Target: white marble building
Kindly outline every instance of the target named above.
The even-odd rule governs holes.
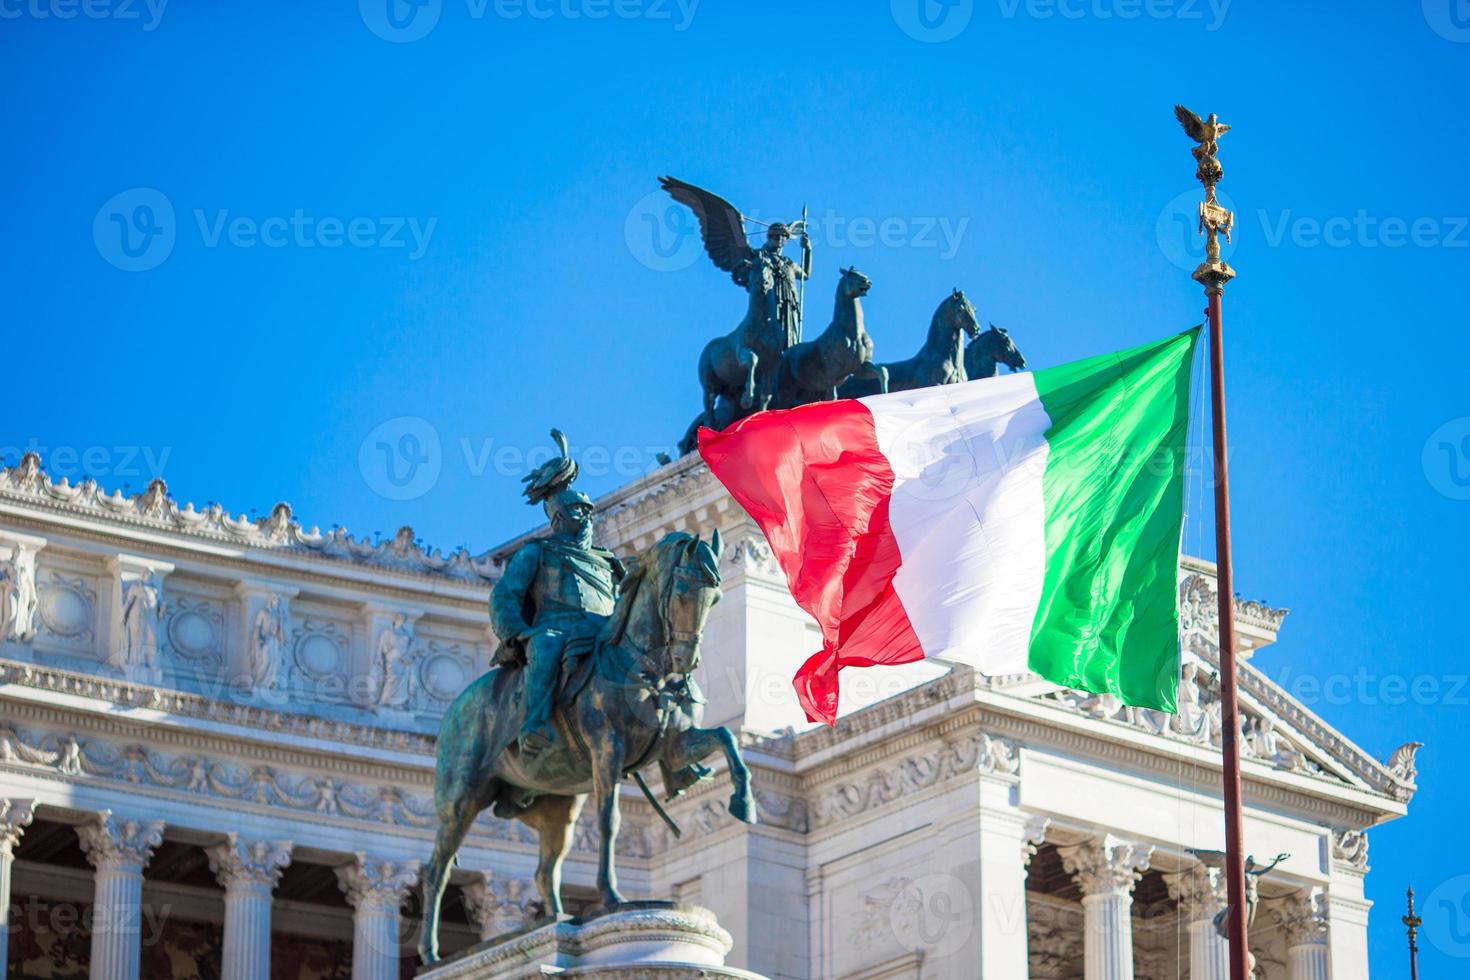
[[[486,599],[507,547],[479,556],[426,549],[408,528],[378,543],[301,528],[284,504],[259,521],[174,502],[160,482],[135,497],[50,479],[32,455],[0,474],[0,899],[6,898],[11,976],[192,977],[206,961],[229,979],[410,976],[418,869],[432,847],[432,737],[441,710],[491,656]],[[983,677],[934,663],[845,674],[847,714],[833,730],[800,725],[789,676],[817,643],[815,628],[789,599],[761,535],[696,459],[686,457],[598,501],[603,543],[629,554],[671,530],[721,530],[727,541],[724,598],[712,614],[702,669],[710,720],[740,728],[764,822],[750,828],[728,817],[722,776],[670,806],[686,833],[675,841],[639,796],[627,796],[620,864],[630,898],[673,897],[712,909],[736,941],[727,963],[775,978],[1223,978],[1225,952],[1210,923],[1223,897],[1207,852],[1222,849],[1212,569],[1189,561],[1181,575],[1186,659],[1179,716],[1169,717],[1058,689],[1029,676]],[[1412,746],[1385,764],[1367,755],[1246,663],[1242,671],[1247,851],[1261,858],[1290,855],[1261,885],[1252,947],[1265,980],[1353,980],[1367,975],[1367,830],[1405,813],[1415,785]],[[533,909],[534,844],[523,827],[484,816],[464,848],[446,906],[446,951],[519,926]],[[1284,612],[1238,603],[1244,656],[1273,643]],[[585,825],[566,869],[572,903],[592,896],[593,842]]]

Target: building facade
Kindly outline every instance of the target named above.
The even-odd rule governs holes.
[[[5,898],[8,977],[380,978],[413,976],[419,869],[433,847],[433,733],[448,702],[491,661],[486,599],[513,542],[484,555],[429,549],[407,528],[380,542],[300,526],[284,503],[260,520],[175,502],[160,481],[136,496],[50,478],[34,455],[0,472],[0,898]],[[623,888],[632,898],[671,898],[709,908],[736,940],[729,965],[777,978],[1224,978],[1224,947],[1211,922],[1224,903],[1217,851],[1222,850],[1214,576],[1208,564],[1185,560],[1180,579],[1184,662],[1177,716],[1060,689],[1030,676],[988,677],[937,662],[843,674],[845,714],[834,729],[801,725],[790,674],[820,642],[815,626],[791,601],[762,535],[696,458],[686,456],[597,501],[601,543],[632,555],[674,530],[723,533],[724,597],[711,613],[700,671],[709,722],[737,728],[754,776],[762,823],[749,827],[728,816],[723,772],[668,806],[684,833],[676,839],[639,795],[626,795],[619,857]],[[1384,763],[1368,756],[1253,667],[1248,658],[1275,640],[1284,612],[1239,602],[1247,851],[1263,862],[1287,855],[1260,883],[1251,940],[1259,977],[1269,980],[1353,980],[1367,976],[1367,831],[1405,813],[1414,789],[1413,743]],[[448,953],[518,927],[536,916],[535,840],[525,827],[483,815],[466,843],[446,901],[442,943]],[[595,832],[585,816],[565,870],[571,907],[594,900]]]

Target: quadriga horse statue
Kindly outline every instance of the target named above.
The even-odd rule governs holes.
[[[699,662],[700,640],[708,611],[721,595],[719,562],[722,546],[718,531],[707,541],[675,531],[645,552],[623,581],[621,594],[592,651],[577,668],[569,668],[557,710],[563,722],[553,746],[524,759],[515,745],[522,722],[517,671],[496,667],[472,683],[452,704],[442,720],[437,749],[435,807],[440,823],[431,859],[425,871],[423,931],[418,952],[426,964],[437,960],[440,905],[455,855],[478,814],[493,806],[496,816],[519,819],[538,833],[541,851],[535,877],[548,917],[563,913],[560,880],[562,861],[572,845],[574,825],[589,793],[596,798],[601,839],[597,883],[603,905],[610,909],[624,902],[617,886],[614,856],[619,824],[619,782],[648,765],[659,764],[666,772],[693,765],[716,751],[724,752],[733,786],[728,812],[749,824],[758,820],[750,779],[733,734],[726,728],[701,728],[702,705],[693,698],[686,681]]]
[[[933,314],[924,345],[915,356],[907,360],[880,365],[888,374],[888,391],[904,391],[928,386],[955,383],[967,380],[964,360],[963,337],[977,337],[979,330],[975,310],[962,291],[956,288],[941,303]],[[872,380],[852,378],[839,387],[838,396],[842,398],[856,398],[879,393],[878,384]]]
[[[787,336],[781,324],[769,316],[769,295],[774,286],[773,272],[767,263],[755,262],[745,271],[748,302],[745,316],[732,332],[708,342],[701,353],[698,365],[698,376],[703,393],[706,425],[716,425],[716,398],[741,406],[740,416],[769,407],[774,390],[774,382],[782,351],[786,348]]]
[[[832,322],[815,340],[795,344],[782,354],[776,382],[776,408],[787,408],[818,401],[829,401],[836,398],[838,386],[851,377],[870,379],[877,383],[879,391],[888,391],[888,380],[886,368],[873,363],[873,341],[865,328],[861,299],[870,289],[871,281],[854,267],[843,270],[837,287]]]
[[[964,362],[967,378],[971,380],[995,377],[999,372],[999,365],[1004,364],[1013,371],[1020,371],[1026,368],[1026,360],[1007,331],[992,324],[988,330],[978,335],[965,349]]]

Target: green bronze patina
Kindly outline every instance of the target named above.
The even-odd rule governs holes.
[[[601,840],[597,884],[605,907],[621,905],[614,863],[620,780],[657,764],[670,799],[709,773],[699,761],[719,750],[724,753],[733,787],[728,812],[747,823],[758,820],[749,775],[733,734],[726,728],[701,728],[703,701],[693,680],[706,615],[721,594],[719,566],[722,544],[717,530],[708,542],[683,532],[670,533],[626,568],[610,553],[591,544],[592,502],[569,486],[578,472],[559,433],[553,432],[563,454],[528,477],[527,499],[544,504],[552,533],[525,545],[511,559],[491,598],[492,618],[501,642],[496,666],[471,684],[452,704],[442,720],[437,749],[434,803],[440,824],[424,880],[424,920],[419,952],[425,963],[437,961],[439,908],[454,857],[476,817],[489,807],[498,817],[519,819],[538,833],[541,848],[536,880],[547,916],[562,915],[559,873],[587,795],[596,795]]]
[[[842,270],[837,289],[832,322],[815,340],[795,344],[783,353],[778,372],[775,407],[784,409],[818,401],[830,401],[836,399],[838,386],[851,377],[870,379],[877,383],[879,392],[886,392],[888,388],[887,370],[873,361],[874,344],[865,327],[861,300],[869,291],[872,282],[854,267]]]
[[[1007,331],[991,323],[987,331],[981,333],[971,341],[965,349],[964,358],[965,371],[967,380],[987,379],[998,375],[1000,365],[1004,364],[1014,372],[1025,369],[1026,361]]]

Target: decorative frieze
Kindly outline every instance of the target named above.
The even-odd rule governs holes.
[[[870,770],[860,779],[841,782],[818,791],[811,804],[812,826],[819,828],[853,817],[970,773],[1013,776],[1019,771],[1018,753],[1014,745],[1002,739],[977,731],[965,737],[942,742],[926,751],[885,763]]]
[[[132,684],[124,681],[33,664],[0,662],[0,682],[23,685],[29,688],[90,699],[121,707],[145,707],[179,716],[309,738],[324,739],[365,747],[432,757],[434,740],[430,735],[272,709],[266,707],[192,693]]]
[[[69,575],[58,569],[48,569],[36,573],[37,601],[33,640],[80,654],[89,658],[96,659],[97,613],[98,592],[94,581],[80,575]]]

